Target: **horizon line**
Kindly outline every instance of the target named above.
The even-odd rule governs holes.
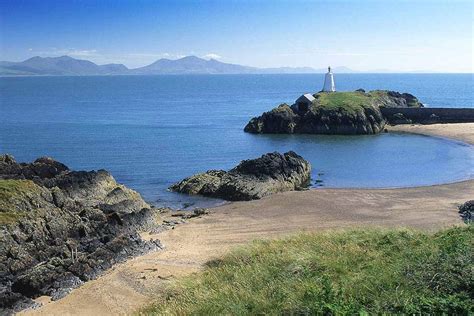
[[[193,54],[180,57],[172,58],[163,57],[143,66],[135,67],[130,67],[122,63],[117,62],[99,63],[83,57],[72,57],[75,55],[62,54],[58,55],[51,55],[47,56],[37,55],[32,56],[23,60],[18,61],[0,60],[0,62],[5,62],[20,63],[36,57],[41,58],[55,58],[68,57],[77,60],[88,61],[100,66],[113,64],[118,65],[122,65],[129,70],[137,69],[148,66],[160,60],[164,60],[177,61],[185,58],[194,57],[203,60],[209,61],[213,60],[225,64],[230,64],[253,68],[265,70],[266,69],[290,68],[291,69],[306,68],[318,71],[319,72],[314,72],[290,73],[293,74],[317,74],[324,73],[319,71],[327,68],[327,66],[316,67],[310,66],[273,66],[269,67],[251,66],[233,62],[224,62],[214,58],[205,58]],[[407,70],[399,71],[391,69],[383,69],[379,70],[375,69],[369,70],[364,70],[354,69],[349,66],[343,65],[338,66],[331,66],[331,68],[347,68],[351,72],[336,72],[340,74],[355,74],[359,73],[376,74],[474,74],[474,70],[468,71],[461,71],[455,72],[432,70]],[[79,75],[0,75],[0,77],[16,77],[23,76],[21,77],[46,76],[81,76]],[[135,74],[111,74],[105,76],[120,75],[118,76],[133,75]],[[208,74],[211,75],[227,75],[224,73],[222,74]],[[103,76],[105,75],[84,75],[87,76]],[[176,75],[174,74],[157,74],[160,75]],[[258,73],[254,73],[254,75],[258,75]],[[197,76],[201,74],[193,74]]]

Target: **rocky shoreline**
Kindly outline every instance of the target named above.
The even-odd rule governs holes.
[[[170,190],[177,192],[195,195],[200,195],[219,198],[232,201],[259,199],[274,193],[293,190],[299,190],[305,188],[309,184],[310,178],[311,164],[292,151],[283,154],[276,152],[263,155],[259,158],[242,161],[239,165],[229,171],[217,170],[210,170],[204,173],[196,174],[170,186]]]
[[[361,89],[352,92],[320,92],[313,95],[302,95],[293,105],[282,104],[276,108],[257,117],[252,118],[244,128],[244,132],[255,133],[312,134],[350,135],[365,134],[376,134],[383,131],[387,120],[380,110],[384,108],[402,109],[407,108],[420,108],[424,106],[413,95],[406,93],[400,93],[393,91],[376,90],[368,92]]]
[[[145,253],[162,248],[159,240],[144,240],[139,236],[139,231],[152,228],[155,223],[156,212],[141,197],[138,193],[117,183],[107,171],[72,171],[66,166],[50,158],[40,158],[31,163],[17,163],[10,155],[2,155],[0,159],[0,237],[2,241],[0,245],[0,311],[5,315],[34,305],[34,298],[43,295],[51,296],[53,300],[63,298],[71,289],[79,286],[84,282],[95,278],[114,264]]]
[[[46,304],[38,310],[43,314],[67,314],[79,309],[86,313],[99,315],[109,313],[133,313],[142,306],[150,297],[141,295],[146,288],[147,293],[155,293],[157,283],[170,276],[181,277],[184,271],[191,273],[195,272],[196,266],[212,260],[216,254],[224,253],[225,249],[256,239],[286,235],[304,230],[308,231],[360,227],[409,227],[425,230],[433,230],[460,223],[460,216],[466,214],[466,206],[472,213],[472,201],[457,212],[455,206],[472,198],[474,181],[470,180],[457,183],[424,187],[397,189],[336,189],[312,190],[296,193],[290,192],[274,195],[270,198],[243,203],[230,203],[217,207],[206,220],[192,222],[180,229],[179,234],[170,231],[162,233],[159,237],[167,247],[165,251],[152,252],[131,262],[127,262],[118,266],[116,270],[90,282],[90,287],[79,288],[63,299]],[[395,130],[434,136],[440,136],[474,144],[474,123],[468,124],[408,125],[398,125]],[[180,216],[171,216],[164,224],[163,229],[171,229],[182,222]],[[122,277],[125,273],[140,282],[141,289],[137,290],[137,285]],[[120,300],[114,295],[120,292]],[[142,280],[144,274],[146,270],[146,280]]]

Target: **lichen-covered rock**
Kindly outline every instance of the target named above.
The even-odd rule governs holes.
[[[380,107],[393,108],[419,108],[424,106],[414,95],[407,93],[400,93],[395,91],[381,90],[374,90],[367,93],[368,96],[374,98],[375,104]]]
[[[473,222],[474,210],[474,200],[471,200],[466,202],[459,207],[459,213],[464,222],[468,223],[469,224]]]
[[[0,161],[0,313],[22,309],[32,303],[31,299],[41,295],[49,295],[56,299],[60,298],[83,282],[94,278],[115,263],[160,247],[159,241],[145,241],[140,238],[138,230],[147,229],[153,224],[155,217],[154,212],[138,193],[115,182],[114,178],[105,170],[86,172],[71,171],[64,165],[49,158],[41,158],[29,164],[16,162],[10,155],[2,155]]]
[[[380,111],[380,107],[389,108],[421,107],[423,106],[415,97],[410,94],[378,90],[367,92],[361,89],[352,92],[337,92],[331,93],[321,92],[314,95],[315,99],[311,105],[294,104],[290,106],[283,104],[272,110],[250,120],[244,129],[245,132],[256,133],[277,133],[338,134],[350,135],[357,134],[375,134],[381,132],[386,124],[386,120]]]
[[[266,154],[256,159],[242,161],[239,165],[229,171],[213,170],[191,176],[171,186],[170,190],[182,193],[191,194],[197,194],[210,197],[214,197],[232,201],[241,200],[248,200],[259,199],[263,197],[274,193],[305,188],[309,184],[311,168],[310,164],[300,156],[291,151],[284,154],[275,152]]]

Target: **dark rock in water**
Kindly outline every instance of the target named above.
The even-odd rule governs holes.
[[[192,194],[197,194],[211,197],[215,197],[233,201],[240,200],[248,200],[259,199],[263,197],[274,193],[305,188],[309,184],[311,167],[309,163],[300,156],[291,151],[284,154],[275,152],[266,154],[256,159],[242,161],[239,165],[229,171],[213,170],[191,176],[171,186],[170,190],[183,193]]]
[[[263,113],[262,116],[258,117],[252,118],[249,123],[245,127],[243,131],[253,133],[281,133],[290,134],[296,132],[295,127],[299,126],[301,118],[292,108],[286,104],[282,104],[268,112]]]
[[[269,112],[265,112],[261,117],[252,118],[244,129],[245,132],[256,133],[279,133],[290,134],[294,133],[307,134],[327,134],[334,135],[339,134],[343,135],[362,134],[375,134],[380,132],[385,125],[385,121],[380,111],[376,108],[368,108],[356,113],[346,113],[342,110],[335,109],[311,108],[306,111],[302,111],[294,110],[289,106],[285,104]]]
[[[381,132],[387,122],[379,108],[396,108],[419,107],[423,106],[415,97],[410,94],[378,90],[366,92],[361,88],[353,92],[335,92],[331,93],[321,92],[314,95],[315,99],[311,104],[305,103],[296,103],[292,105],[282,104],[276,108],[257,117],[252,118],[244,128],[244,132],[255,133],[277,133],[338,134],[352,135],[357,134],[375,134]]]
[[[469,223],[467,224],[472,223],[474,215],[474,200],[471,200],[466,202],[459,207],[459,213],[464,222]]]
[[[32,304],[32,299],[41,295],[48,295],[55,299],[61,298],[71,290],[86,281],[94,278],[117,262],[161,247],[159,241],[143,241],[137,231],[151,228],[154,222],[154,212],[138,193],[116,183],[113,177],[105,170],[86,172],[71,171],[64,165],[50,158],[41,158],[31,163],[17,163],[10,155],[2,155],[0,159],[0,249],[0,314],[11,312],[25,308]]]

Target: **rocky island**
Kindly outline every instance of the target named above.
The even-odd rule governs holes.
[[[204,173],[197,174],[187,178],[171,186],[170,190],[177,192],[196,195],[200,195],[234,201],[241,200],[250,200],[259,199],[263,197],[274,193],[305,188],[309,184],[311,167],[309,163],[300,156],[290,150],[289,152],[282,154],[276,152],[263,155],[260,158],[242,161],[239,165],[229,171],[217,170],[210,170]]]
[[[68,291],[84,282],[94,278],[117,262],[161,247],[158,240],[144,241],[136,231],[147,228],[154,220],[154,212],[138,193],[117,183],[108,171],[71,171],[67,166],[50,158],[40,158],[31,163],[17,163],[10,155],[1,155],[0,160],[0,248],[0,313],[17,311],[34,304],[32,299],[41,295],[48,295],[55,299],[63,297]]]
[[[360,89],[353,92],[320,92],[313,95],[306,94],[297,99],[293,105],[282,104],[276,108],[257,117],[252,118],[244,128],[244,132],[255,133],[281,133],[290,134],[295,133],[318,134],[342,134],[346,135],[365,134],[375,134],[382,131],[387,121],[381,110],[385,108],[422,108],[423,106],[414,95],[406,93],[400,93],[392,91],[378,90],[367,92]]]

